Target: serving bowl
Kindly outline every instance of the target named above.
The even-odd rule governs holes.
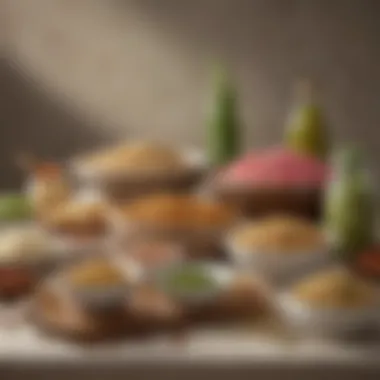
[[[122,170],[115,172],[103,172],[88,168],[75,161],[69,163],[70,172],[75,181],[81,186],[97,190],[104,194],[107,198],[113,201],[117,201],[129,199],[133,199],[140,196],[164,191],[177,192],[185,192],[191,190],[201,179],[208,169],[208,164],[203,154],[198,150],[190,148],[183,148],[181,153],[187,165],[183,169],[177,170],[158,170],[135,172],[132,173],[126,170]]]
[[[0,258],[0,290],[0,294],[5,298],[22,295],[32,290],[44,276],[51,272],[55,267],[64,261],[65,255],[65,249],[60,243],[56,241],[45,231],[40,227],[32,223],[21,223],[1,227],[0,231],[5,232],[9,229],[17,228],[21,230],[26,229],[34,230],[46,238],[46,247],[42,247],[35,252],[29,253],[18,251],[16,247],[14,253],[7,257]]]
[[[55,285],[63,289],[67,296],[72,298],[85,309],[94,312],[105,312],[122,308],[129,291],[142,279],[142,273],[139,267],[132,262],[126,263],[121,266],[117,266],[117,263],[111,258],[104,254],[100,254],[96,257],[89,259],[85,259],[85,263],[91,260],[104,259],[119,273],[121,282],[113,283],[109,285],[101,284],[75,284],[67,278],[67,271],[76,266],[81,264],[81,262],[73,263],[65,268],[64,272],[59,272],[56,274]]]
[[[138,209],[143,205],[144,213],[148,210],[152,215],[135,216],[130,214],[130,209],[134,204],[127,204],[127,212],[121,207],[114,207],[109,214],[110,238],[118,245],[127,249],[130,244],[137,240],[161,240],[171,242],[178,245],[183,249],[185,257],[193,259],[208,259],[224,257],[222,243],[222,236],[239,220],[239,215],[232,210],[218,205],[212,212],[209,207],[209,200],[204,201],[207,209],[203,210],[203,201],[200,197],[176,196],[164,194],[137,201]],[[199,217],[199,221],[195,222],[193,218]],[[192,200],[196,200],[193,208],[192,204]],[[201,210],[198,214],[196,206]]]
[[[164,292],[181,306],[185,320],[192,325],[208,325],[238,323],[245,320],[251,321],[269,310],[269,289],[261,278],[257,276],[251,276],[247,277],[228,265],[210,261],[203,262],[199,262],[182,263],[165,268],[156,273],[155,277],[152,278],[152,282],[156,287]],[[188,290],[181,288],[178,286],[170,289],[165,281],[170,275],[181,273],[182,270],[189,267],[199,269],[212,279],[212,286],[208,288]]]
[[[239,268],[247,272],[250,272],[264,277],[274,284],[282,284],[296,278],[303,273],[323,267],[329,264],[333,259],[328,244],[308,250],[294,251],[265,251],[262,249],[243,247],[237,242],[234,236],[236,229],[232,229],[227,235],[225,241],[225,245],[227,253],[231,261]]]
[[[235,272],[226,266],[208,262],[185,262],[176,264],[160,269],[153,274],[153,281],[157,287],[170,296],[187,305],[200,305],[212,302],[219,297],[231,282]],[[169,281],[171,279],[181,279],[181,275],[185,276],[185,280],[188,280],[188,286],[196,287],[198,285],[194,281],[208,279],[208,286],[200,290],[196,288],[192,290],[188,289],[180,289],[180,285],[176,286],[172,286]],[[194,283],[189,283],[192,279]],[[198,273],[199,277],[195,277]],[[186,278],[187,275],[190,279]]]
[[[210,190],[217,199],[238,209],[245,217],[259,217],[269,215],[275,213],[288,213],[305,217],[314,220],[319,220],[321,213],[321,208],[323,193],[322,188],[294,188],[262,187],[224,186],[215,184]]]
[[[380,287],[374,285],[361,278],[357,278],[362,281],[372,288],[373,292],[373,300],[368,304],[345,306],[332,306],[331,304],[321,305],[316,305],[300,299],[290,291],[295,280],[289,281],[287,286],[285,286],[279,291],[275,297],[275,305],[280,317],[291,330],[302,335],[330,337],[346,337],[355,336],[364,330],[376,329],[379,325],[380,311]],[[329,270],[346,272],[347,275],[351,275],[349,270],[336,264],[325,266]],[[305,273],[303,276],[299,276],[297,281],[306,277]],[[316,271],[310,271],[311,274]]]
[[[277,308],[281,317],[288,327],[289,327],[295,332],[304,335],[331,337],[342,337],[354,335],[356,333],[369,328],[377,328],[380,315],[380,302],[375,306],[356,310],[317,309],[301,302],[287,292],[284,292],[277,296]]]

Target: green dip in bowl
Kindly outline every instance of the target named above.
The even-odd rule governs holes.
[[[221,284],[209,268],[205,265],[194,263],[183,263],[163,269],[157,274],[156,281],[158,282],[158,286],[166,293],[180,300],[194,302],[210,300],[217,296],[222,287]]]

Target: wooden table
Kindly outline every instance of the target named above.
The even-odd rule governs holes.
[[[235,379],[319,379],[328,380],[343,377],[347,379],[376,379],[380,374],[380,342],[362,345],[311,340],[294,340],[273,338],[251,331],[200,331],[192,335],[185,344],[171,341],[164,337],[142,342],[131,342],[111,346],[85,347],[59,342],[40,334],[32,327],[25,323],[13,328],[0,330],[0,380],[43,379],[53,380],[89,378],[93,380],[108,379],[147,379],[159,377],[168,380],[205,379],[216,378],[220,380]]]

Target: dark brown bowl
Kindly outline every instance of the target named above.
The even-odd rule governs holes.
[[[278,213],[284,213],[297,215],[314,220],[318,220],[321,215],[321,209],[323,190],[319,188],[302,189],[258,188],[221,188],[214,188],[213,193],[217,199],[230,205],[238,209],[245,217],[258,217]]]

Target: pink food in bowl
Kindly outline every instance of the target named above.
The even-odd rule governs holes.
[[[327,178],[328,172],[326,164],[314,157],[300,154],[284,148],[270,148],[272,149],[250,153],[233,163],[225,169],[221,176],[222,183],[228,185],[234,186],[255,187],[275,187],[286,188],[303,187],[310,188],[321,187]]]

